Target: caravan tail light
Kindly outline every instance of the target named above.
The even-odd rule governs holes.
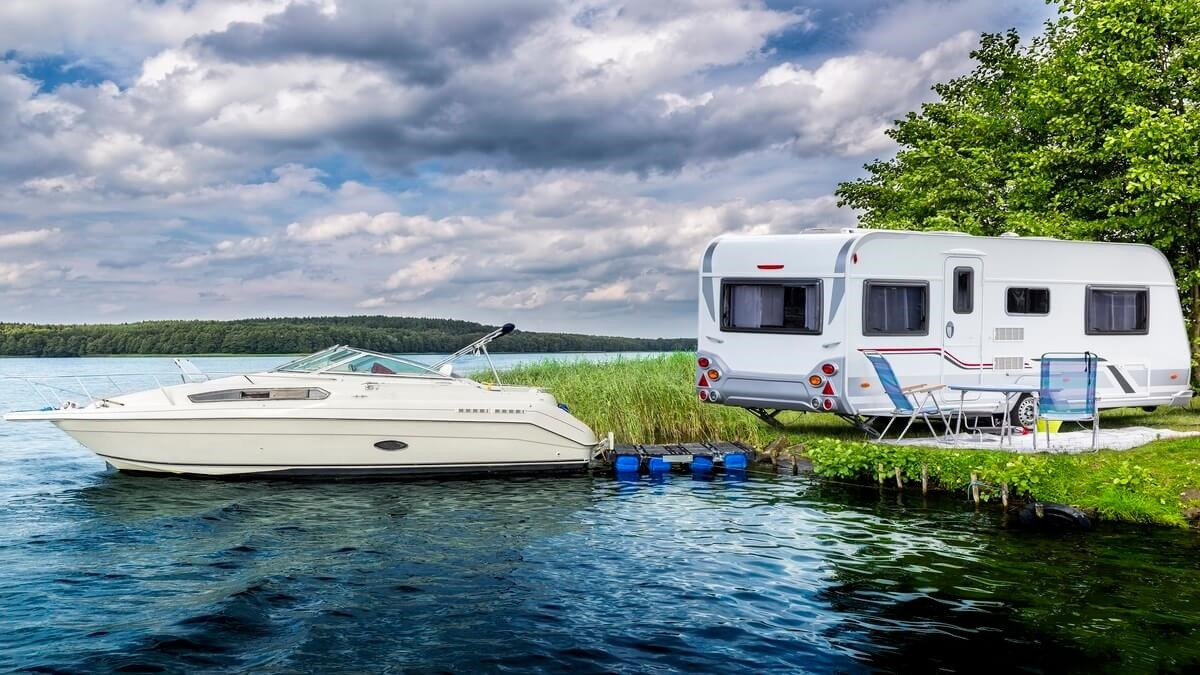
[[[707,401],[709,398],[708,391],[701,389],[698,394],[700,401]]]
[[[813,374],[808,379],[810,386],[815,387],[819,387],[824,382],[823,378],[819,375]]]
[[[715,403],[720,400],[720,394],[716,391],[710,391],[709,394],[709,402]]]
[[[708,368],[710,364],[710,360],[705,357],[699,357],[697,360],[697,365],[701,368]]]
[[[706,374],[709,380],[714,382],[720,380],[720,372],[715,368],[713,369],[709,369]]]
[[[822,401],[822,408],[827,411],[833,410],[834,406],[834,400],[830,398],[827,398]]]
[[[838,371],[836,364],[832,363],[826,363],[821,366],[821,371],[827,376],[831,376],[835,375]]]

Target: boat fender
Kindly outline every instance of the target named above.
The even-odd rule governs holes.
[[[1092,521],[1080,510],[1068,505],[1053,503],[1035,502],[1027,504],[1020,509],[1017,514],[1016,524],[1022,528],[1031,529],[1076,530],[1090,530],[1093,526]]]

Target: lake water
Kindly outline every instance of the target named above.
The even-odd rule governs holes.
[[[686,475],[623,482],[601,475],[570,478],[436,481],[218,481],[119,475],[48,424],[0,425],[0,669],[180,671],[251,669],[268,672],[541,670],[608,671],[969,671],[1120,672],[1185,671],[1200,668],[1200,536],[1187,531],[1106,527],[1088,534],[1046,535],[1007,530],[997,510],[976,510],[963,501],[771,475],[695,480]],[[154,359],[0,360],[0,373],[169,372],[169,360]],[[195,359],[209,370],[256,368],[283,359]],[[33,405],[26,390],[0,380],[0,409]]]

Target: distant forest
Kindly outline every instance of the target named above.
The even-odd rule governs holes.
[[[257,319],[225,321],[150,321],[124,324],[58,325],[0,323],[0,356],[36,356],[55,357],[101,355],[230,353],[235,354],[286,354],[314,352],[337,343],[388,353],[450,353],[493,330],[492,326],[458,320],[372,316]],[[524,332],[519,330],[492,343],[491,352],[630,351],[668,351],[695,350],[697,341],[684,338],[650,339],[554,333]]]

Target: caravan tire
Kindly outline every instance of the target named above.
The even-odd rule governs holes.
[[[1010,424],[1027,428],[1033,428],[1036,424],[1036,403],[1031,394],[1022,394],[1017,400],[1009,412],[1009,420]]]

